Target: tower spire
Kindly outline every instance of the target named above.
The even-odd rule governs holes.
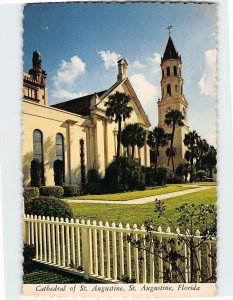
[[[167,29],[169,33],[169,37],[170,37],[171,29],[173,26],[169,24],[167,28],[165,29]]]

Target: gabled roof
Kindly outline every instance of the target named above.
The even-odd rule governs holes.
[[[173,42],[170,36],[169,37],[166,47],[162,60],[162,61],[170,59],[179,59],[181,58],[176,50]]]
[[[88,116],[90,115],[90,111],[91,101],[92,97],[96,94],[100,97],[106,92],[106,90],[91,94],[81,97],[77,98],[64,102],[62,102],[51,106],[65,111],[66,111],[78,114],[84,116]]]

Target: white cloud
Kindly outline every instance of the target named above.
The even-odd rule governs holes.
[[[150,66],[152,66],[153,72],[156,73],[160,71],[161,56],[160,54],[155,52],[155,53],[152,54],[152,56],[147,58],[148,63],[149,61]]]
[[[140,101],[142,105],[148,105],[154,102],[158,96],[158,88],[148,81],[143,74],[135,74],[130,77],[130,80]]]
[[[75,81],[78,77],[86,72],[86,64],[77,55],[72,57],[71,57],[69,61],[62,60],[57,71],[55,76],[53,78],[53,84],[54,88],[51,92],[51,102],[54,103],[58,101],[58,100],[62,100],[64,101],[80,97],[86,95],[86,93],[82,92],[74,92],[74,88],[73,85]]]
[[[53,79],[54,83],[54,85],[58,87],[58,89],[61,85],[66,84],[72,85],[77,77],[82,74],[85,73],[86,69],[86,64],[77,56],[78,55],[71,57],[70,61],[68,61],[62,60],[58,70],[56,74]]]
[[[99,51],[98,53],[101,57],[104,62],[105,68],[108,69],[112,67],[118,66],[117,65],[117,61],[120,60],[121,56],[122,55],[115,53],[117,52],[110,52],[108,49],[107,51],[101,50],[103,51]]]
[[[207,50],[205,53],[205,61],[204,72],[199,82],[199,86],[201,94],[215,98],[216,96],[216,66],[217,50],[215,49],[211,49],[213,50]]]
[[[86,93],[82,92],[77,92],[79,93],[73,92],[71,92],[67,90],[60,89],[56,89],[51,91],[51,95],[53,99],[60,99],[65,101],[66,100],[70,100],[76,98],[81,97],[86,95]]]
[[[137,59],[137,61],[135,61],[132,63],[132,67],[135,68],[142,68],[146,67],[146,64],[144,64],[140,63]]]

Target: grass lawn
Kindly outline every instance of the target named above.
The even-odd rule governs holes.
[[[120,223],[120,222],[124,224],[128,223],[132,225],[136,223],[138,225],[143,224],[145,220],[152,219],[156,219],[156,216],[154,212],[154,202],[150,202],[152,203],[134,205],[120,204],[118,205],[112,204],[74,203],[69,203],[74,213],[75,218],[88,220],[93,220],[107,222],[116,222],[116,224]],[[185,203],[196,204],[196,205],[203,204],[216,204],[216,189],[214,186],[213,188],[206,190],[187,195],[172,198],[165,200],[166,208],[167,213],[165,214],[173,221],[177,220],[178,214],[174,209]]]
[[[85,282],[85,281],[82,277],[78,276],[77,276],[56,270],[52,268],[36,265],[38,264],[33,264],[33,270],[30,272],[25,272],[23,276],[23,283],[26,284],[55,284],[74,283],[78,283]]]
[[[181,191],[193,188],[195,188],[196,187],[184,186],[186,184],[172,184],[167,186],[151,189],[147,189],[143,191],[136,191],[120,193],[111,194],[91,195],[87,195],[68,198],[70,199],[74,199],[95,200],[106,200],[121,201],[125,201],[138,198],[145,197],[154,196],[162,194],[174,192]]]

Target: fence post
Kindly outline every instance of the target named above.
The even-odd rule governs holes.
[[[92,260],[91,253],[92,247],[90,239],[90,233],[89,235],[90,229],[86,228],[83,226],[82,228],[81,226],[82,238],[82,248],[83,262],[84,278],[88,280],[91,273],[91,268]],[[85,221],[83,220],[81,220],[81,224],[84,225],[85,225]],[[90,221],[88,219],[87,224],[88,225],[90,225]]]
[[[100,248],[100,275],[103,276],[104,276],[104,249],[103,234],[103,229],[101,228],[99,231]],[[101,220],[99,223],[99,226],[102,227],[103,227],[103,224]]]
[[[134,255],[135,271],[135,275],[136,283],[139,283],[139,268],[138,253],[138,248],[136,247],[134,247]],[[133,233],[135,242],[137,242],[138,238],[138,237],[137,233]],[[136,230],[137,232],[137,224],[134,224],[133,227],[134,232]]]
[[[146,245],[145,234],[144,234],[142,236],[141,235],[143,248],[142,253],[142,259],[143,257],[142,264],[142,283],[146,283],[147,279],[146,268],[147,270],[146,255]],[[141,230],[145,231],[145,227],[143,224],[141,227]],[[154,262],[153,263],[154,265]]]
[[[159,246],[160,248],[158,254],[159,254],[158,261],[159,279],[158,277],[158,279],[159,283],[163,283],[163,253],[161,249],[163,241],[163,239],[161,235],[159,238],[158,236],[159,242]],[[158,228],[158,232],[162,233],[162,229],[160,225]]]
[[[127,246],[127,274],[129,278],[130,280],[132,276],[131,271],[131,243],[128,242],[126,248]],[[128,222],[126,225],[126,229],[128,229],[129,231],[130,227],[129,223]]]
[[[200,232],[198,229],[195,234],[198,238],[197,239],[194,243],[197,255],[196,254],[197,262],[197,283],[200,283],[201,281],[201,270],[202,266],[201,265],[201,249],[199,243],[200,245],[199,240]]]
[[[123,232],[119,232],[119,243],[120,259],[120,277],[121,279],[124,274],[124,257],[123,242]],[[123,227],[122,223],[119,223],[119,228],[122,229]]]

